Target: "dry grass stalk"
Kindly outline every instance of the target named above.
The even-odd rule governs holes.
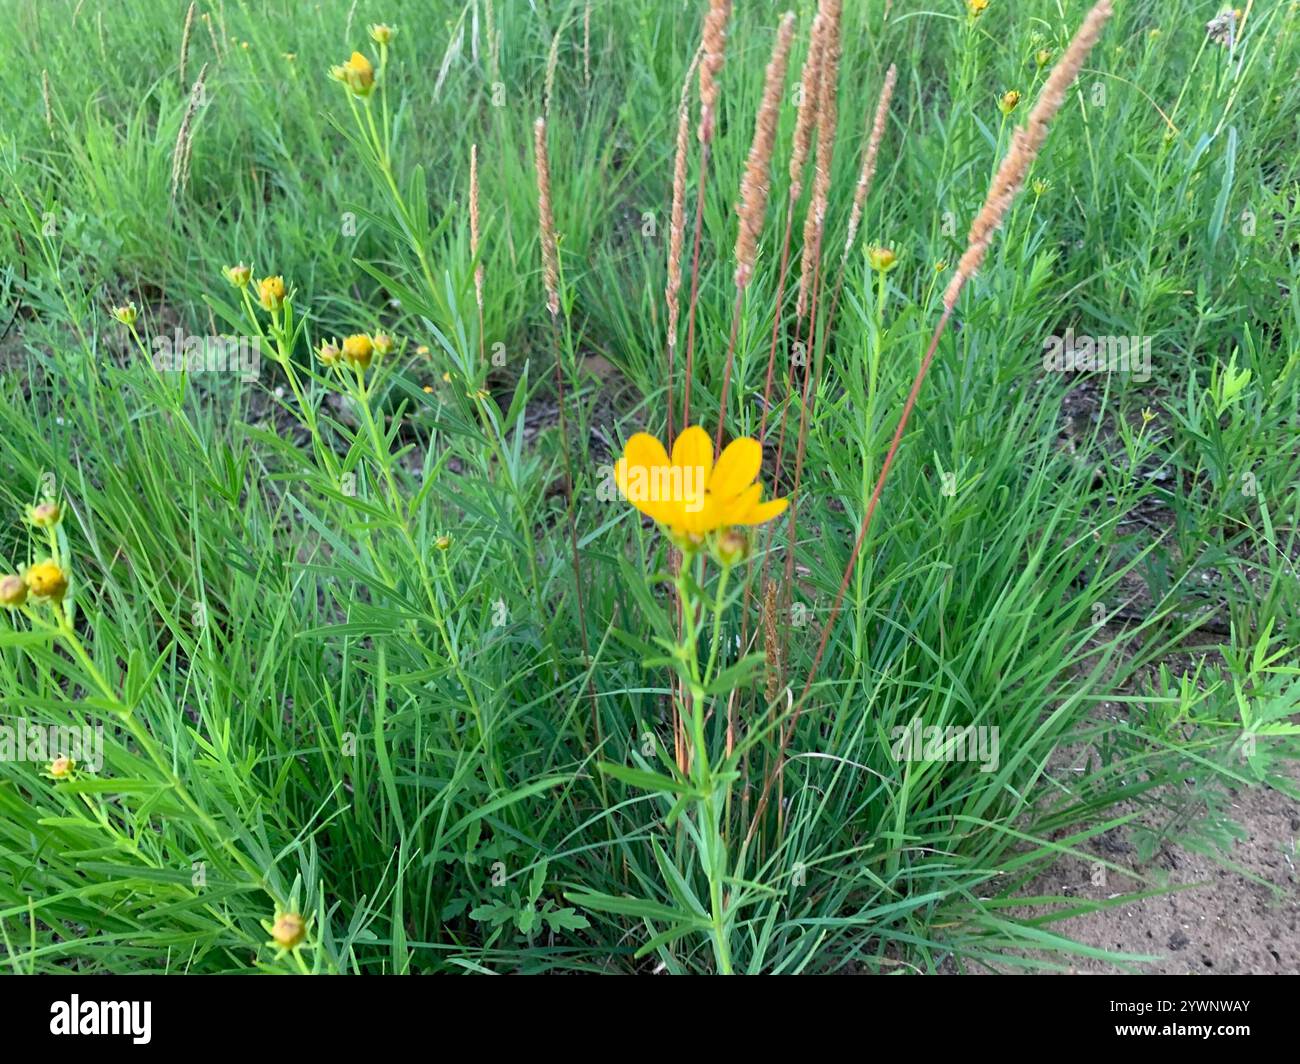
[[[812,26],[808,53],[803,67],[799,92],[800,97],[789,167],[790,186],[789,199],[792,204],[801,197],[803,185],[803,176],[817,118],[824,44],[825,19],[820,12],[815,16]]]
[[[534,148],[539,210],[540,235],[544,285],[547,295],[547,307],[554,319],[560,312],[559,288],[558,253],[552,208],[549,161],[546,132],[546,121],[544,117],[537,117],[534,127]]]
[[[205,62],[191,90],[188,106],[179,129],[173,155],[171,199],[174,204],[178,194],[188,184],[194,132],[194,119],[204,99],[205,80],[208,67]]]
[[[590,0],[584,6],[583,27],[583,59],[584,85],[590,86],[590,23],[592,6]]]
[[[549,118],[556,74],[558,66],[558,53],[562,30],[566,27],[562,25],[553,35],[549,51],[545,73],[544,90],[543,115]]]
[[[41,79],[42,96],[44,107],[44,112],[45,122],[50,133],[53,134],[53,122],[52,99],[50,81],[47,69],[43,69]]]
[[[1089,12],[1059,61],[1051,72],[1024,126],[1016,129],[1009,149],[993,179],[984,205],[972,224],[968,237],[968,246],[943,297],[944,306],[951,312],[964,285],[978,270],[984,259],[993,236],[1002,223],[1047,135],[1049,124],[1063,104],[1067,92],[1075,80],[1113,10],[1110,0],[1100,0]]]
[[[679,100],[669,233],[669,245],[665,294],[667,314],[667,387],[668,391],[667,434],[670,440],[673,436],[673,387],[678,325],[680,315],[681,259],[684,240],[685,220],[685,200],[689,154],[689,91],[701,53],[697,51],[685,76]]]
[[[1110,0],[1100,0],[1089,12],[1064,55],[1049,76],[1024,128],[1019,130],[992,183],[988,198],[971,229],[967,250],[958,269],[958,273],[943,300],[944,307],[915,376],[875,484],[834,599],[820,633],[818,644],[788,727],[782,730],[776,771],[768,775],[750,824],[747,839],[754,837],[774,787],[780,785],[784,755],[814,683],[829,640],[906,427],[962,287],[983,260],[993,233],[999,227],[1028,167],[1044,142],[1049,121],[1054,117],[1113,10]]]
[[[196,3],[191,1],[186,14],[180,47],[179,66],[179,80],[183,89],[186,84],[186,70],[190,38],[196,7]]]
[[[710,0],[709,9],[705,17],[702,33],[702,58],[699,71],[700,87],[700,119],[697,138],[704,144],[711,143],[715,127],[716,108],[720,90],[719,75],[725,59],[726,31],[732,8],[731,0]]]
[[[770,166],[779,118],[780,99],[784,86],[795,23],[795,13],[787,11],[779,27],[771,58],[767,67],[763,95],[756,119],[756,125],[740,189],[739,226],[735,251],[737,264],[734,282],[742,289],[751,278],[758,242],[764,223],[770,187]]]
[[[837,118],[838,76],[841,47],[840,45],[842,0],[822,0],[821,13],[824,19],[823,42],[816,125],[817,133],[811,203],[805,221],[799,293],[796,304],[796,316],[801,319],[806,314],[813,277],[820,258],[820,250],[828,199]]]
[[[474,278],[477,305],[481,314],[484,305],[483,294],[484,269],[478,260],[480,248],[480,215],[478,162],[477,143],[471,145],[469,206],[470,216],[470,245],[471,255],[476,261]]]
[[[214,55],[219,59],[223,56],[223,52],[221,48],[219,40],[211,18],[209,14],[205,12],[202,19],[208,31],[212,43]]]
[[[858,181],[855,190],[844,254],[846,261],[855,240],[865,204],[876,170],[880,146],[884,135],[889,108],[897,77],[896,65],[890,64],[875,113]]]

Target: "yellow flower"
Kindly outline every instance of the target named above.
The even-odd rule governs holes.
[[[1004,116],[1008,116],[1015,110],[1019,103],[1022,95],[1017,91],[1012,90],[1005,93],[1000,99],[998,103],[999,109]]]
[[[242,264],[234,266],[223,266],[222,271],[224,276],[231,285],[242,288],[248,285],[251,279],[251,268]]]
[[[369,35],[374,42],[381,45],[388,45],[397,30],[385,24],[373,24],[368,27]]]
[[[451,536],[444,534],[437,536],[435,543],[436,548],[441,551],[445,551],[449,549],[452,543]]]
[[[67,591],[68,578],[58,563],[50,558],[29,568],[25,575],[25,581],[31,593],[38,598],[45,599],[55,602],[61,601]]]
[[[868,263],[872,270],[880,272],[887,272],[895,266],[897,261],[896,255],[890,248],[873,246],[867,248],[866,253]]]
[[[370,337],[365,334],[353,334],[344,339],[342,347],[342,355],[345,361],[354,366],[363,370],[369,367],[374,353],[374,346]]]
[[[258,287],[260,304],[266,311],[277,311],[282,307],[286,294],[286,287],[282,277],[278,275],[264,278],[260,281]]]
[[[133,301],[123,306],[115,307],[111,309],[112,316],[119,322],[129,327],[134,325],[138,317],[138,311]]]
[[[745,437],[734,439],[714,462],[713,442],[703,427],[693,426],[683,431],[674,444],[671,460],[661,442],[647,433],[637,433],[629,439],[614,471],[618,489],[633,506],[663,526],[685,547],[699,546],[708,534],[734,526],[756,526],[778,517],[786,508],[789,500],[782,498],[761,502],[762,486],[756,481],[761,471],[762,449],[758,440]]]
[[[303,917],[297,913],[278,913],[270,929],[270,933],[274,944],[283,950],[291,950],[298,946],[304,939],[306,934],[306,926]]]
[[[56,502],[49,501],[27,508],[27,518],[34,527],[49,529],[58,525],[62,516],[61,508]]]
[[[9,608],[20,606],[25,602],[28,591],[27,587],[22,578],[14,574],[8,574],[0,578],[0,605]]]
[[[368,58],[360,52],[353,52],[349,60],[342,64],[331,67],[331,76],[346,85],[355,96],[366,97],[370,95],[374,87],[374,68]]]
[[[973,19],[979,17],[987,8],[989,4],[989,0],[967,0],[966,4],[969,16]]]
[[[48,770],[48,775],[52,778],[58,780],[66,779],[70,778],[75,768],[75,762],[70,758],[66,756],[59,756],[50,763]]]

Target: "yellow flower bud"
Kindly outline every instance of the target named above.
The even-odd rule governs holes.
[[[58,563],[50,558],[29,568],[25,575],[25,583],[33,596],[58,603],[62,600],[67,590],[68,584],[67,576]]]
[[[1004,116],[1008,116],[1015,110],[1019,103],[1022,95],[1017,91],[1012,90],[1005,93],[1000,99],[998,103],[999,109]]]
[[[317,356],[321,363],[328,367],[332,367],[338,364],[341,357],[341,353],[340,349],[334,341],[322,341],[317,352]]]
[[[368,31],[371,38],[375,43],[382,45],[386,45],[390,43],[397,30],[385,24],[373,24],[368,27]]]
[[[56,502],[49,501],[27,508],[27,518],[33,526],[46,529],[56,527],[60,522],[62,515],[61,509]]]
[[[286,294],[286,287],[282,276],[278,275],[264,278],[259,283],[258,288],[260,305],[267,311],[277,311],[282,307]]]
[[[749,539],[741,530],[731,528],[720,534],[714,544],[714,555],[719,564],[725,567],[729,567],[745,559],[749,552]]]
[[[354,334],[345,338],[342,345],[342,355],[345,361],[354,366],[363,370],[369,367],[374,353],[374,346],[370,337],[365,334]]]
[[[887,272],[895,266],[897,261],[896,255],[890,248],[874,246],[867,248],[866,255],[869,266],[872,270],[880,272]]]
[[[226,266],[222,268],[223,275],[232,286],[242,288],[248,285],[251,279],[251,268],[242,264],[234,266]]]
[[[304,939],[306,934],[306,926],[303,917],[296,913],[279,913],[276,917],[271,929],[271,937],[276,945],[285,950],[291,950],[298,946]]]
[[[445,551],[449,549],[452,544],[452,538],[448,535],[444,534],[438,536],[435,541],[436,548],[441,551]]]
[[[353,94],[360,97],[368,97],[374,89],[374,68],[368,58],[359,52],[353,52],[351,57],[344,63],[331,68],[331,76],[346,85]]]
[[[48,770],[48,774],[54,779],[59,780],[70,778],[75,768],[75,762],[70,758],[66,756],[59,756],[50,763]]]
[[[394,343],[391,337],[385,333],[376,333],[372,340],[375,353],[378,355],[383,356],[390,354],[394,348]]]
[[[14,574],[8,574],[0,578],[0,605],[9,608],[20,606],[25,602],[28,591],[27,587],[22,578]]]
[[[112,316],[119,322],[129,327],[134,325],[138,317],[138,311],[133,301],[123,306],[115,307],[111,309]]]
[[[969,16],[973,19],[978,17],[984,13],[988,6],[990,0],[967,0],[967,8]]]
[[[1036,66],[1041,69],[1050,63],[1053,57],[1053,53],[1051,49],[1044,48],[1037,51],[1035,58]]]

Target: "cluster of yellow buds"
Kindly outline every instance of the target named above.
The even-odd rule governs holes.
[[[345,63],[333,66],[330,71],[331,77],[345,85],[355,96],[365,98],[372,94],[375,84],[375,73],[373,65],[364,54],[354,51],[351,56]]]
[[[30,566],[20,574],[13,573],[0,576],[0,606],[10,609],[22,607],[30,600],[38,603],[59,604],[66,595],[69,584],[68,574],[55,557],[49,557]],[[29,523],[35,528],[46,531],[51,536],[51,546],[55,544],[54,531],[62,519],[62,509],[56,501],[48,500],[27,508],[26,516]]]
[[[340,343],[334,340],[323,340],[317,350],[317,358],[326,367],[345,365],[362,372],[370,367],[375,356],[387,356],[395,350],[396,345],[390,335],[382,331],[372,335],[363,333],[349,335]]]

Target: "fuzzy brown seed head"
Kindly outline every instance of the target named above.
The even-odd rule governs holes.
[[[803,173],[811,146],[811,139],[817,115],[824,41],[825,21],[820,11],[813,20],[808,53],[802,70],[799,94],[799,105],[789,166],[790,188],[789,194],[791,202],[797,201],[801,195],[803,183]]]
[[[772,55],[766,71],[764,91],[757,116],[755,131],[741,185],[741,199],[738,211],[740,220],[735,253],[737,262],[735,281],[738,288],[743,288],[751,278],[757,250],[758,239],[763,227],[768,199],[770,166],[779,117],[780,97],[784,86],[795,21],[794,12],[787,12],[780,25]]]
[[[1099,0],[1088,13],[1059,61],[1051,71],[1024,125],[1014,131],[1009,149],[993,178],[983,207],[974,220],[969,233],[967,247],[944,294],[943,303],[948,312],[953,309],[964,285],[982,265],[993,236],[1004,220],[1046,138],[1049,127],[1113,11],[1111,0]]]
[[[720,83],[718,79],[725,59],[726,29],[732,10],[731,0],[710,0],[710,6],[705,18],[702,33],[702,55],[699,71],[700,101],[700,118],[697,137],[702,144],[711,144],[715,128],[717,103],[720,93]]]
[[[544,286],[546,290],[548,310],[554,318],[560,312],[558,256],[551,197],[549,158],[547,147],[546,122],[543,117],[538,117],[534,126],[534,149],[539,208],[539,220]]]

